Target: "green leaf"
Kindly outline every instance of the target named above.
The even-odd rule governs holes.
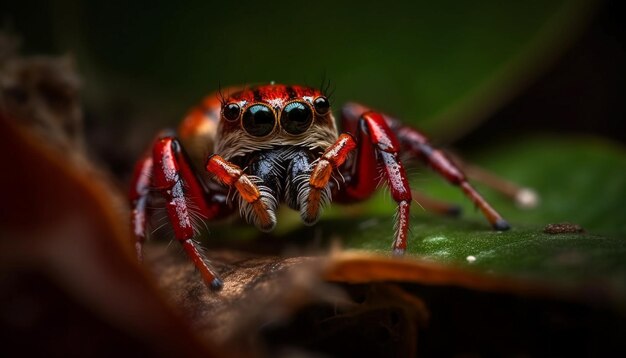
[[[431,175],[420,175],[414,186],[434,197],[462,203],[467,215],[459,219],[445,218],[422,213],[416,204],[407,254],[423,259],[459,265],[485,273],[560,283],[564,285],[586,285],[596,294],[612,293],[624,297],[626,290],[626,229],[624,222],[626,215],[626,153],[623,148],[592,138],[534,138],[496,147],[475,159],[481,164],[506,178],[534,188],[541,196],[541,206],[530,210],[517,209],[511,202],[486,188],[476,185],[489,201],[512,223],[513,229],[506,232],[493,232],[481,214],[473,211],[471,205],[458,189]],[[347,248],[371,250],[385,254],[390,252],[393,233],[393,202],[383,193],[368,204],[367,210],[350,219],[341,219],[341,210],[335,207],[319,229],[318,236],[335,236]],[[542,232],[546,224],[568,222],[579,224],[587,231],[583,233],[551,234]]]

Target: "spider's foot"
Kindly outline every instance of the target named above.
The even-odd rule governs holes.
[[[220,291],[223,287],[223,282],[222,280],[218,278],[214,278],[209,285],[209,288],[213,291]]]
[[[501,231],[506,231],[510,229],[511,228],[507,221],[501,218],[500,218],[492,225],[494,229],[494,230]]]
[[[392,252],[392,256],[397,257],[403,257],[405,253],[405,249],[398,248],[394,248]]]

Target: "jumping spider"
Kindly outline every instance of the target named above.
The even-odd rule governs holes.
[[[495,230],[507,230],[510,226],[481,196],[468,182],[465,175],[442,151],[432,147],[424,134],[389,116],[355,103],[347,103],[341,110],[341,122],[343,133],[339,133],[328,98],[321,90],[309,87],[271,84],[233,90],[229,96],[210,95],[198,106],[192,109],[179,128],[178,134],[164,133],[157,137],[152,148],[137,164],[132,182],[130,197],[132,204],[132,223],[136,239],[136,249],[140,260],[146,235],[147,204],[150,191],[158,191],[166,200],[167,213],[177,239],[210,288],[221,289],[222,282],[203,256],[194,241],[195,232],[192,216],[198,214],[205,220],[214,220],[228,216],[239,210],[241,216],[263,231],[271,231],[276,225],[276,211],[280,202],[298,211],[304,224],[313,225],[319,218],[322,207],[331,201],[346,203],[365,200],[375,192],[381,168],[393,199],[397,204],[396,229],[392,249],[394,254],[403,254],[406,249],[412,194],[404,167],[399,158],[401,154],[420,159],[451,183],[459,187],[482,212]],[[233,190],[235,200],[230,200],[228,193]],[[206,172],[193,169],[205,167]]]

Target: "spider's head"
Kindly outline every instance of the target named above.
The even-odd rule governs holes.
[[[290,86],[270,84],[248,88],[232,94],[222,100],[221,116],[216,143],[215,152],[223,156],[227,160],[263,149],[269,149],[279,147],[302,147],[314,150],[323,150],[335,141],[338,134],[328,98],[318,89],[300,86]]]

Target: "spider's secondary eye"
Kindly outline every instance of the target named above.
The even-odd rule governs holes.
[[[293,102],[286,105],[281,115],[281,125],[284,130],[291,134],[300,134],[306,131],[310,126],[312,122],[312,113],[310,107],[300,102]]]
[[[223,116],[229,121],[233,121],[239,118],[240,112],[241,110],[238,104],[234,103],[230,103],[225,106],[223,110]]]
[[[271,133],[276,123],[274,113],[268,106],[257,104],[249,107],[243,115],[242,124],[245,131],[254,136],[261,137],[265,136]]]
[[[318,97],[313,102],[316,112],[321,115],[327,114],[330,108],[330,104],[327,98],[325,97]]]

